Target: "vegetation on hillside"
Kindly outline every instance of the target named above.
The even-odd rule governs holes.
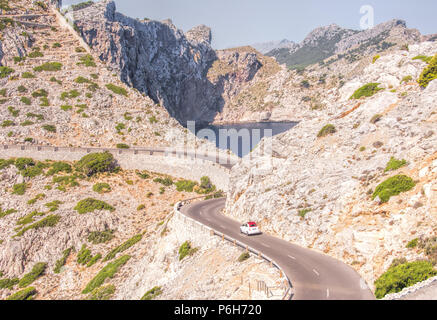
[[[390,267],[384,274],[375,281],[375,295],[377,299],[382,299],[385,295],[402,291],[403,288],[409,287],[417,283],[425,280],[436,275],[437,275],[437,271],[433,269],[433,265],[427,261],[417,261],[413,262],[408,262]]]

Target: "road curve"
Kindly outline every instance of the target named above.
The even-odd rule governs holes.
[[[221,211],[225,205],[225,199],[213,199],[187,205],[181,208],[182,213],[205,225],[225,234],[259,251],[273,259],[284,271],[292,283],[294,290],[293,300],[372,300],[376,298],[356,271],[349,266],[328,256],[274,237],[267,234],[249,237],[239,233],[240,223],[222,215]]]

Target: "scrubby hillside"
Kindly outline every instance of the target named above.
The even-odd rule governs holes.
[[[307,118],[291,131],[263,142],[259,148],[233,168],[227,205],[227,214],[239,220],[253,219],[260,222],[263,229],[296,243],[325,252],[353,266],[373,287],[379,288],[378,298],[389,288],[390,275],[375,284],[375,280],[388,270],[394,259],[405,258],[409,261],[428,259],[435,262],[435,247],[437,204],[436,190],[437,172],[437,108],[437,85],[435,67],[436,42],[426,42],[416,45],[409,45],[409,51],[397,50],[377,58],[340,88],[333,88],[326,94],[323,108],[313,113],[313,118]],[[391,268],[389,272],[401,272],[410,268],[423,272],[416,280],[433,275],[428,266],[402,265],[400,270]],[[272,144],[274,158],[264,157],[260,150]],[[391,288],[402,287],[401,281]]]
[[[80,38],[68,29],[49,7],[39,1],[30,6],[31,1],[16,1],[10,4],[11,10],[5,13],[15,16],[2,19],[1,42],[2,51],[0,81],[1,90],[0,143],[33,143],[63,146],[99,146],[114,147],[119,143],[142,146],[166,146],[183,136],[184,132],[174,119],[169,116],[165,108],[155,104],[151,99],[123,84],[112,70],[93,55],[87,52],[88,48],[81,45]]]
[[[138,299],[142,298],[187,299],[247,299],[254,298],[248,290],[249,281],[263,280],[272,285],[279,279],[277,271],[256,258],[251,258],[243,263],[237,262],[242,251],[207,235],[201,243],[196,245],[185,242],[193,237],[185,224],[174,220],[173,205],[178,201],[215,191],[205,179],[202,184],[148,172],[125,171],[117,167],[110,154],[90,154],[77,163],[44,161],[40,162],[25,158],[0,160],[0,298],[16,299],[29,297],[37,299]]]

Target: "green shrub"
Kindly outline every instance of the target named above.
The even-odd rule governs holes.
[[[30,287],[25,289],[24,289],[17,292],[8,297],[7,300],[32,300],[34,295],[36,295],[37,292],[35,288],[34,287]]]
[[[73,107],[70,105],[63,105],[60,107],[63,111],[67,111],[66,112],[72,109]]]
[[[85,244],[83,244],[80,250],[77,255],[77,263],[81,265],[84,265],[88,263],[92,258],[93,257],[91,251],[87,248]]]
[[[126,264],[129,259],[132,258],[128,255],[125,255],[114,261],[109,263],[90,281],[82,292],[84,294],[90,293],[91,292],[95,289],[101,286],[107,278],[112,278],[124,264]]]
[[[102,255],[99,253],[97,254],[90,259],[86,266],[89,267],[93,266],[98,261],[102,258]]]
[[[334,125],[330,124],[327,124],[320,130],[317,136],[318,137],[324,137],[329,135],[332,134],[336,133],[337,131]]]
[[[51,202],[45,204],[45,208],[46,206],[49,210],[49,212],[54,212],[58,210],[60,205],[60,204],[64,203],[58,200],[55,200]]]
[[[61,172],[66,173],[70,173],[72,172],[72,168],[70,164],[69,164],[65,162],[59,161],[51,164],[51,166],[47,173],[47,176],[52,176]]]
[[[142,179],[148,179],[150,178],[150,174],[146,171],[144,172],[136,171],[137,176],[141,178]]]
[[[152,180],[156,183],[159,183],[165,186],[171,186],[173,183],[172,179],[168,177],[163,178],[159,177]]]
[[[94,62],[94,58],[89,54],[88,54],[79,58],[80,62],[77,63],[77,65],[83,65],[87,67],[96,67],[96,63]]]
[[[22,74],[22,78],[25,79],[32,79],[37,77],[33,74],[34,73],[29,72],[25,72]]]
[[[13,187],[13,191],[12,193],[16,195],[24,195],[26,191],[27,187],[26,183],[22,183],[18,184],[15,184]]]
[[[3,128],[13,126],[15,126],[15,123],[11,120],[4,120],[1,125]]]
[[[29,58],[34,58],[43,57],[44,55],[43,53],[37,50],[33,51],[29,54],[28,55]]]
[[[77,77],[74,81],[77,83],[81,84],[85,83],[89,83],[92,82],[84,77],[81,76]]]
[[[186,256],[190,256],[197,252],[198,248],[192,248],[191,245],[190,241],[186,241],[180,246],[179,251],[179,259],[180,261],[184,259]]]
[[[56,215],[51,215],[35,223],[24,228],[15,235],[17,238],[17,236],[21,236],[26,232],[29,230],[34,229],[36,230],[41,228],[48,227],[52,227],[56,225],[59,221],[60,220],[60,216]]]
[[[50,82],[54,82],[60,85],[62,85],[62,81],[59,80],[54,77],[51,77],[50,80]]]
[[[35,123],[29,120],[27,120],[19,124],[22,126],[30,126],[35,124]]]
[[[107,242],[111,241],[114,237],[114,230],[106,230],[102,231],[97,231],[91,232],[88,236],[87,240],[92,243],[95,244],[107,243]]]
[[[193,192],[193,188],[197,185],[198,185],[196,182],[188,180],[179,180],[181,181],[177,181],[175,184],[177,191],[181,192],[185,191],[186,192]]]
[[[152,124],[159,122],[158,121],[156,117],[157,116],[152,116],[149,118],[149,122]]]
[[[429,64],[431,61],[433,57],[431,56],[419,55],[415,57],[414,56],[413,60],[422,60],[424,62]]]
[[[7,89],[6,88],[2,88],[1,90],[0,88],[0,94],[1,96],[6,97],[7,91]]]
[[[419,78],[418,83],[419,83],[421,87],[426,88],[430,82],[436,79],[437,79],[437,54],[430,60],[429,64],[423,71]]]
[[[103,261],[107,261],[112,259],[116,257],[117,254],[125,251],[137,243],[141,240],[143,235],[142,234],[138,234],[126,241],[124,243],[110,251],[105,257]]]
[[[35,91],[32,93],[32,95],[34,98],[41,97],[46,97],[48,96],[48,92],[44,89],[40,89]]]
[[[117,86],[113,84],[108,84],[107,83],[106,88],[114,93],[119,95],[128,96],[128,94],[127,90],[121,87]]]
[[[35,118],[40,121],[44,120],[44,116],[41,114],[37,114],[29,112],[29,113],[26,114],[27,117],[31,118]]]
[[[53,125],[43,125],[42,128],[43,129],[48,132],[55,133],[57,132],[55,131],[57,131],[55,126]]]
[[[65,250],[64,249],[62,257],[58,260],[56,262],[54,270],[54,273],[58,274],[61,272],[61,268],[65,265],[66,261],[72,250],[72,248],[69,248]]]
[[[18,284],[19,280],[18,278],[9,279],[5,278],[7,279],[0,279],[0,289],[7,289],[12,290],[14,286]]]
[[[205,197],[205,200],[214,199],[222,198],[226,196],[224,195],[223,191],[219,190],[220,191],[214,192],[215,193],[208,195],[209,196]]]
[[[241,254],[238,259],[239,262],[243,262],[248,259],[250,258],[250,254],[247,252],[245,252]]]
[[[27,202],[28,205],[32,205],[36,203],[39,200],[41,200],[45,198],[45,194],[42,193],[35,196],[35,197]]]
[[[10,107],[9,105],[8,110],[13,117],[17,117],[19,114],[19,110],[18,110],[11,106]]]
[[[417,238],[412,240],[407,244],[406,248],[416,248],[418,245],[419,239]]]
[[[122,143],[120,143],[115,146],[119,149],[129,149],[130,147],[129,145]]]
[[[86,299],[87,300],[99,300],[101,301],[110,300],[114,294],[116,289],[114,285],[108,285],[103,287],[94,289]]]
[[[385,295],[402,291],[405,288],[426,280],[431,277],[437,275],[437,271],[433,270],[433,267],[431,263],[427,261],[416,261],[403,264],[389,268],[383,275],[375,281],[375,295],[377,299],[382,299]]]
[[[107,193],[111,191],[111,188],[109,184],[107,183],[98,183],[93,186],[93,191],[98,193],[100,194]]]
[[[26,105],[31,105],[31,99],[27,97],[22,97],[21,96],[20,101]]]
[[[155,286],[155,287],[145,293],[141,300],[152,300],[163,293],[162,288],[158,286]]]
[[[391,158],[387,164],[386,169],[385,167],[385,172],[392,171],[394,171],[406,165],[407,163],[407,161],[403,159],[404,160],[399,160],[393,157],[391,157]]]
[[[60,98],[61,100],[65,101],[67,99],[73,99],[78,97],[82,94],[80,92],[74,89],[68,92],[62,92]]]
[[[80,214],[83,214],[93,212],[96,210],[104,210],[112,212],[115,211],[115,208],[103,201],[97,200],[92,198],[88,198],[78,202],[78,203],[74,209],[75,210]]]
[[[14,72],[15,72],[15,70],[9,67],[5,66],[0,66],[0,78],[5,78],[7,77]]]
[[[15,164],[15,161],[12,159],[4,160],[6,159],[0,159],[0,170],[2,170],[9,167],[14,164]]]
[[[36,264],[35,264],[31,271],[23,276],[23,277],[19,282],[18,284],[20,288],[22,288],[26,287],[31,284],[37,279],[41,276],[42,276],[47,267],[47,263],[40,262]]]
[[[76,47],[75,50],[76,53],[82,53],[87,51],[82,47]]]
[[[379,55],[377,55],[373,57],[372,61],[373,65],[381,56]]]
[[[34,217],[40,216],[44,216],[46,214],[43,212],[34,211],[17,220],[16,224],[19,225],[26,225],[30,223],[34,222]]]
[[[104,152],[102,153],[91,153],[85,156],[78,162],[77,162],[75,166],[78,171],[82,172],[88,176],[92,176],[98,173],[108,172],[112,172],[117,168],[114,158],[112,154],[108,152]]]
[[[384,90],[383,88],[379,88],[379,83],[369,83],[360,88],[354,92],[350,99],[359,99],[362,97],[370,97],[382,90]]]
[[[60,71],[62,68],[62,63],[56,62],[47,62],[33,69],[36,72],[49,71],[47,72]]]
[[[4,212],[0,206],[0,218],[2,218],[13,213],[15,213],[18,211],[14,209],[9,209],[5,211]]]
[[[59,48],[63,46],[59,43],[57,42],[53,44],[52,47],[53,48]]]
[[[143,204],[142,204],[137,207],[137,211],[140,211],[145,209],[145,205]]]
[[[381,114],[376,114],[371,118],[370,123],[375,124],[382,119],[383,115]]]
[[[411,82],[413,78],[410,74],[409,76],[406,76],[402,78],[401,83],[401,84],[405,82],[406,83],[410,82],[410,80]]]
[[[75,187],[79,186],[79,182],[78,184],[77,179],[78,178],[76,175],[73,175],[69,176],[57,176],[53,177],[52,182],[59,185],[58,188],[58,190],[65,191],[66,187]]]
[[[414,181],[409,177],[404,175],[396,175],[386,180],[379,185],[378,185],[373,194],[372,199],[373,201],[376,197],[380,197],[381,203],[387,203],[391,197],[410,190],[416,185]]]
[[[122,123],[118,123],[115,128],[117,132],[118,133],[119,133],[126,128],[126,125]]]

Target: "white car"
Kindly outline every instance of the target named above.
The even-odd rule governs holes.
[[[240,228],[240,232],[249,236],[252,235],[261,234],[261,232],[255,222],[249,222],[245,224],[243,224]]]

